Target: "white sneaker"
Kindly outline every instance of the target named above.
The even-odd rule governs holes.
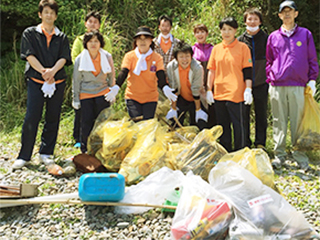
[[[41,154],[40,153],[40,157],[39,155],[41,161],[47,166],[55,163],[53,159],[53,155]]]
[[[13,169],[19,169],[26,165],[27,162],[29,162],[22,159],[16,159],[13,165],[12,166]]]

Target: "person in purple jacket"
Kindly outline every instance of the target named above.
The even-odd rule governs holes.
[[[285,1],[280,4],[278,16],[282,21],[282,26],[277,30],[271,33],[267,41],[266,58],[266,71],[267,81],[270,85],[269,93],[270,95],[271,108],[273,116],[273,127],[274,151],[275,157],[271,164],[276,168],[280,168],[287,158],[286,147],[286,138],[288,119],[290,119],[291,142],[293,146],[298,138],[297,130],[301,120],[304,109],[304,91],[306,86],[310,86],[314,95],[316,91],[316,80],[319,73],[319,69],[314,41],[311,32],[307,29],[299,26],[295,23],[295,19],[298,15],[298,10],[294,1]],[[305,170],[309,169],[309,164],[308,157],[302,152],[293,150],[292,155],[293,159],[297,162],[301,169]]]
[[[206,42],[206,40],[208,36],[208,30],[205,24],[198,24],[196,25],[195,25],[193,30],[195,38],[196,38],[196,42],[192,47],[193,53],[194,51],[193,58],[200,62],[204,70],[203,79],[203,88],[200,94],[201,103],[202,103],[209,115],[207,126],[209,128],[213,127],[216,123],[214,111],[214,103],[210,106],[209,107],[206,100],[207,84],[207,64],[211,54],[213,46],[212,44]]]

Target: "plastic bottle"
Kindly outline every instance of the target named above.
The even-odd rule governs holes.
[[[154,61],[152,61],[152,66],[151,64],[150,71],[152,72],[156,72],[156,68],[157,70],[156,66],[156,62]]]
[[[47,165],[47,169],[50,174],[57,176],[61,176],[64,172],[63,168],[56,164],[52,164],[48,166]]]

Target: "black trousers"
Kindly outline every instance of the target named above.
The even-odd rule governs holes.
[[[245,111],[244,102],[236,103],[229,101],[221,101],[215,100],[215,108],[216,114],[217,124],[223,126],[223,133],[220,138],[220,143],[228,152],[235,151],[241,149],[245,147],[246,128],[245,127]],[[233,130],[234,148],[232,148],[232,136],[231,123]]]
[[[126,102],[128,113],[131,119],[136,122],[142,120],[146,120],[154,118],[155,113],[157,105],[157,102],[151,102],[143,103],[143,104],[131,99],[126,99]],[[137,117],[142,117],[142,118],[138,120]]]
[[[179,118],[180,114],[182,116],[178,119],[182,126],[183,125],[186,115],[187,111],[189,114],[189,125],[193,126],[197,126],[200,130],[202,130],[207,127],[207,122],[201,119],[197,122],[195,120],[195,105],[194,101],[189,101],[185,100],[182,96],[179,95],[177,101],[177,106],[178,110],[177,113]],[[202,111],[203,109],[206,113],[207,112],[203,106],[201,105]],[[174,123],[174,120],[169,120]]]
[[[45,120],[43,129],[41,137],[41,143],[39,151],[40,154],[44,154],[53,155],[54,149],[56,142],[60,120],[61,108],[63,102],[64,92],[66,84],[65,82],[56,85],[56,89],[53,96],[51,98],[47,97],[44,97],[44,94],[41,89],[43,85],[35,82],[29,79],[27,83],[27,109],[22,129],[22,133],[21,140],[22,145],[19,154],[18,159],[22,159],[28,161],[31,159],[32,153],[36,139],[38,128],[38,126],[42,116],[44,105],[45,107]]]
[[[254,145],[255,147],[259,145],[265,146],[266,142],[267,130],[267,116],[268,98],[268,94],[269,84],[266,83],[253,88],[252,90],[253,98],[255,126],[255,138]],[[245,113],[247,134],[246,139],[246,146],[251,147],[252,143],[251,139],[250,138],[250,121],[251,105],[245,105]]]
[[[110,103],[106,101],[104,96],[100,96],[94,98],[84,99],[80,101],[81,105],[81,152],[84,153],[87,151],[87,141],[93,127],[96,119],[100,113],[100,112],[106,108],[110,107]]]
[[[80,136],[81,122],[81,108],[79,109],[74,109],[75,116],[74,120],[73,137],[75,139],[76,143],[81,142]]]

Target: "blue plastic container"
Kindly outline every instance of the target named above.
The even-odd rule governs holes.
[[[88,173],[84,174],[80,177],[79,184],[79,196],[82,201],[111,201],[115,202],[123,199],[125,192],[125,179],[123,175],[116,173]]]

